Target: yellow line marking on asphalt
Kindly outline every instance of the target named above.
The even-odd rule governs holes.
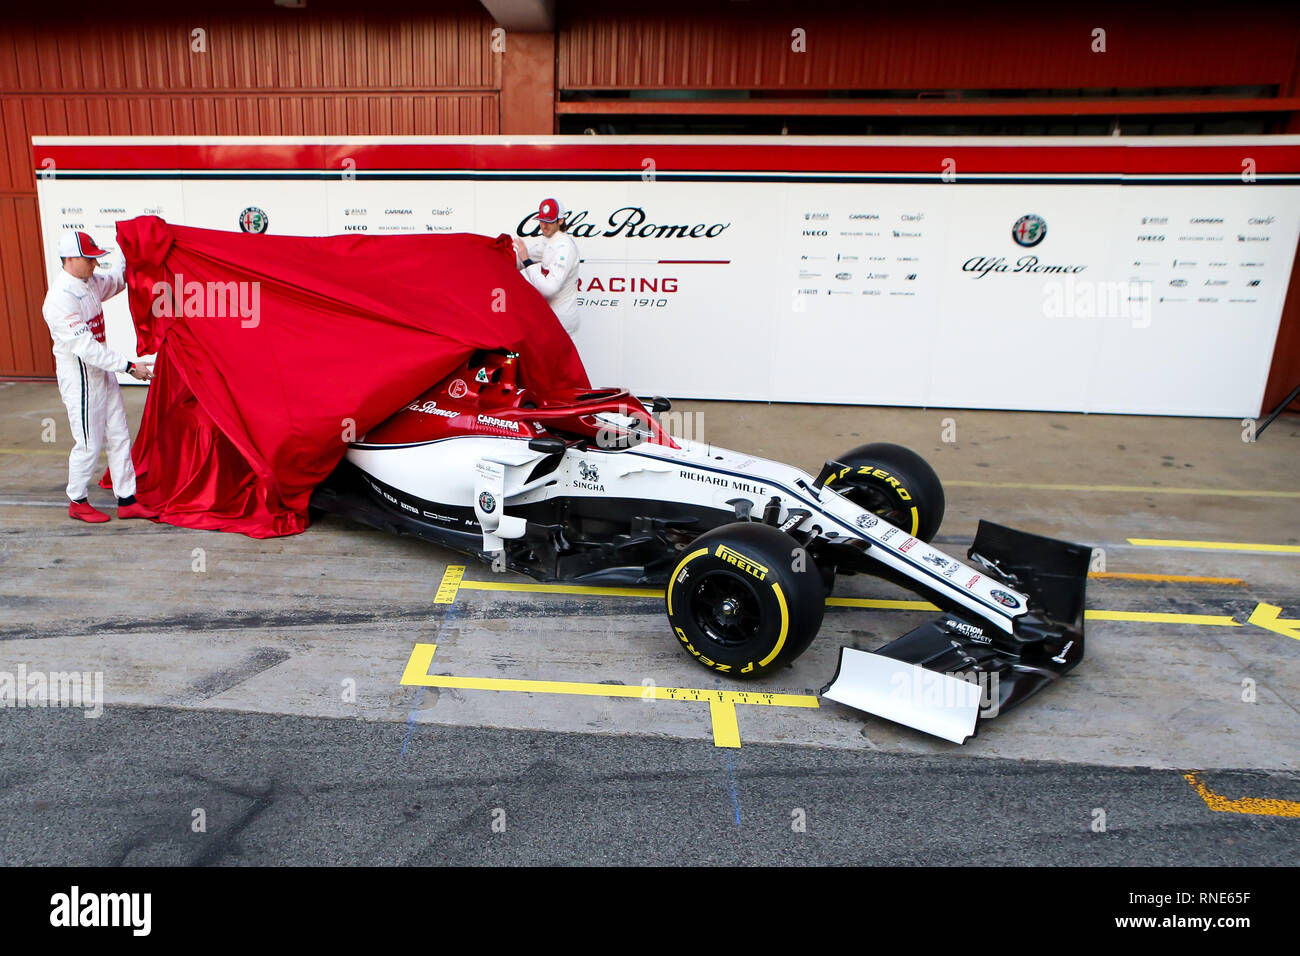
[[[445,571],[434,599],[434,604],[453,604],[460,588],[462,585],[465,572],[465,566],[449,566]]]
[[[448,566],[434,600],[438,604],[453,603],[458,590],[474,590],[496,592],[510,592],[662,598],[665,593],[660,589],[581,586],[554,584],[473,581],[464,579],[465,566]],[[1185,624],[1238,627],[1243,626],[1230,616],[1176,613],[1109,610],[1086,610],[1084,619],[1130,622]],[[827,607],[847,607],[879,610],[922,611],[939,611],[937,605],[923,600],[832,597],[826,600]]]
[[[1287,553],[1300,554],[1300,545],[1289,545],[1258,543],[1203,541],[1163,539],[1129,538],[1128,543],[1135,546],[1192,549],[1247,551],[1256,551],[1274,553]]]
[[[1281,607],[1265,603],[1259,603],[1249,616],[1248,623],[1300,641],[1300,619],[1285,619],[1280,617]]]
[[[815,696],[763,692],[634,685],[615,685],[591,683],[432,675],[428,672],[438,645],[419,643],[414,646],[401,678],[402,685],[447,688],[557,694],[614,698],[634,698],[709,703],[715,747],[740,747],[740,740],[735,708],[736,704],[798,707],[816,709],[820,704]]]
[[[663,597],[664,591],[652,588],[582,586],[558,584],[464,581],[466,566],[448,566],[435,597],[435,604],[449,604],[454,602],[458,590],[505,591],[576,594],[636,597]],[[1089,572],[1089,578],[1101,578],[1190,583],[1215,583],[1243,586],[1247,583],[1243,579],[1217,577],[1111,572]],[[938,610],[934,605],[923,601],[830,598],[827,602],[828,606],[844,606],[902,610]]]
[[[710,701],[710,713],[715,747],[739,748],[741,745],[737,717],[734,704],[728,701]]]
[[[435,604],[453,604],[459,590],[499,591],[526,593],[546,593],[635,597],[664,597],[664,590],[649,588],[616,587],[557,584],[478,581],[463,579],[467,566],[448,566],[445,572],[435,597]]]
[[[1287,491],[1236,489],[1109,485],[1028,483],[1020,482],[990,482],[970,480],[944,480],[944,487],[968,487],[1021,489],[1055,491],[1072,491],[1126,493],[1146,493],[1248,497],[1300,498],[1300,491]]]
[[[464,579],[465,566],[448,566],[434,600],[438,604],[453,604],[458,590],[472,590],[506,592],[663,598],[664,590],[650,588],[586,586],[559,584],[477,581]],[[859,607],[889,610],[939,610],[936,606],[926,601],[846,598],[831,598],[825,603],[829,606]]]
[[[1214,792],[1200,780],[1200,772],[1184,773],[1184,777],[1211,810],[1221,812],[1300,818],[1300,802],[1280,799],[1246,797],[1238,799],[1228,798]]]
[[[407,661],[400,683],[403,685],[430,686],[424,682],[429,678],[428,671],[438,644],[431,644],[417,643]]]
[[[521,583],[499,584],[494,582],[462,581],[461,589],[481,590],[488,591],[503,590],[538,593],[558,593],[580,595],[593,595],[639,597],[664,597],[663,590],[651,588],[640,588],[529,583]]]
[[[1134,580],[1184,583],[1212,583],[1239,586],[1245,586],[1247,582],[1243,579],[1207,576],[1171,575],[1144,573],[1114,572],[1090,572],[1088,578]]]
[[[1243,626],[1231,616],[1225,616],[1156,612],[1138,612],[1107,610],[1085,610],[1085,620],[1100,620],[1130,622],[1190,624],[1209,626],[1225,626],[1238,627]]]
[[[923,600],[866,599],[862,598],[837,598],[833,597],[826,600],[826,606],[843,607],[854,607],[887,610],[939,610],[938,606]]]

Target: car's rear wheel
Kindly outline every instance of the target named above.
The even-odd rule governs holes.
[[[824,610],[823,579],[811,557],[793,538],[773,527],[755,522],[737,522],[714,529],[691,542],[668,582],[666,596],[669,623],[685,648],[701,665],[734,678],[752,678],[794,659],[807,648],[820,626]]]
[[[832,460],[832,465],[838,465],[825,480],[825,486],[848,498],[859,506],[925,542],[930,542],[939,530],[945,512],[945,499],[942,485],[936,473],[922,457],[901,445],[879,442],[860,446]]]

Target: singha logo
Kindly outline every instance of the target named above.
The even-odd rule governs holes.
[[[940,555],[934,554],[927,554],[922,556],[922,560],[926,562],[934,565],[942,569],[948,569],[950,565],[956,564],[948,559]]]
[[[600,483],[598,467],[584,462],[578,462],[580,477],[573,481],[573,486],[580,489],[605,493],[605,488]]]

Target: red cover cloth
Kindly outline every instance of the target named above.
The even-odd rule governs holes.
[[[343,457],[347,441],[364,434],[462,364],[477,347],[518,351],[521,383],[544,396],[552,389],[590,386],[573,343],[543,298],[516,271],[510,238],[459,234],[444,235],[300,237],[233,233],[173,225],[151,215],[118,223],[117,238],[127,262],[127,290],[141,354],[157,353],[156,369],[133,450],[140,501],[173,525],[271,537],[305,530],[309,495]],[[250,285],[242,286],[246,305],[258,304],[256,316],[181,315],[191,281],[206,291],[208,282],[259,283],[256,301]],[[161,293],[160,283],[183,292],[181,299]]]

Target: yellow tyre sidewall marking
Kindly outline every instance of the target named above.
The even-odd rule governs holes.
[[[759,667],[765,667],[779,654],[785,643],[788,634],[789,624],[789,615],[788,608],[783,591],[778,583],[774,581],[771,586],[777,598],[781,613],[781,623],[777,642],[770,654],[759,662]]]
[[[875,469],[863,466],[858,468],[858,474],[868,477],[879,477],[873,473],[878,472],[894,482],[885,481],[884,486],[889,488],[905,506],[910,507],[911,521],[911,527],[909,534],[915,537],[919,529],[919,511],[916,505],[911,503],[915,500],[908,489],[891,474],[881,469]],[[846,468],[830,480],[837,481],[843,478],[852,468]],[[830,489],[841,493],[837,488]]]
[[[770,569],[750,557],[742,552],[723,544],[719,544],[714,552],[715,557],[761,581],[766,581],[766,576]]]
[[[708,554],[708,548],[702,548],[687,554],[676,567],[668,583],[667,592],[667,608],[670,616],[673,612],[673,590],[677,583],[678,577],[686,564],[701,555]]]
[[[787,639],[789,630],[789,614],[788,605],[783,591],[778,582],[768,582],[776,597],[781,611],[781,619],[777,642],[769,655],[758,662],[758,667],[765,667],[781,652]],[[709,548],[702,548],[688,554],[675,568],[667,588],[667,604],[669,616],[673,615],[673,591],[678,582],[678,577],[688,563],[698,557],[710,553]],[[679,628],[674,628],[679,638],[685,643],[689,644],[682,636]],[[745,558],[753,564],[758,565],[751,559]]]

